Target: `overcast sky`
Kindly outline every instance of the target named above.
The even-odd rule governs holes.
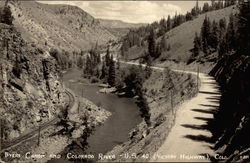
[[[192,1],[42,1],[42,3],[55,4],[68,4],[77,6],[81,8],[96,18],[122,20],[126,22],[137,23],[150,23],[154,21],[159,20],[164,17],[166,18],[169,15],[173,16],[176,12],[184,14],[188,11],[190,11],[192,7],[194,7],[197,1]],[[203,5],[205,1],[200,1],[198,5]]]

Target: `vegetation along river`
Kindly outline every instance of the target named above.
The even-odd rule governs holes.
[[[91,135],[87,139],[88,146],[87,150],[81,152],[84,153],[91,153],[95,154],[102,153],[104,154],[110,150],[115,146],[124,142],[128,140],[129,136],[129,132],[138,124],[142,121],[140,114],[139,109],[135,103],[135,100],[131,98],[119,97],[114,94],[104,94],[98,92],[100,88],[96,85],[88,85],[81,82],[82,71],[75,69],[71,69],[63,75],[63,81],[67,87],[71,89],[75,94],[77,96],[81,96],[91,101],[95,104],[104,108],[113,114],[106,120],[104,124],[96,128]]]

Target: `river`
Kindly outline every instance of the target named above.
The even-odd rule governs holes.
[[[87,141],[89,146],[86,151],[81,151],[84,153],[92,153],[96,154],[101,153],[105,154],[108,151],[113,149],[113,147],[124,142],[128,140],[129,132],[138,124],[142,121],[140,116],[139,109],[135,103],[135,100],[130,98],[119,97],[113,94],[107,94],[99,93],[98,91],[100,87],[93,85],[88,85],[80,82],[81,78],[81,71],[77,69],[71,69],[63,75],[63,81],[67,87],[71,89],[77,96],[81,96],[91,101],[97,105],[102,107],[111,112],[112,114],[105,122],[103,125],[97,127],[92,134],[88,137]]]

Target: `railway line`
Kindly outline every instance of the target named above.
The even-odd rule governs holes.
[[[58,117],[56,117],[51,120],[46,122],[45,122],[38,127],[33,130],[14,139],[8,142],[4,142],[1,144],[1,148],[0,153],[4,153],[3,152],[12,148],[16,146],[33,138],[38,135],[39,131],[41,132],[46,129],[50,126],[55,124],[56,123],[60,120]],[[74,104],[75,100],[74,96],[69,89],[66,89],[65,93],[68,97],[69,98],[69,102],[67,106],[66,107],[70,110]]]

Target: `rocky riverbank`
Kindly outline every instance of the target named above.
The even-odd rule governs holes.
[[[39,145],[38,144],[38,137],[36,136],[29,141],[21,144],[23,145],[18,145],[11,150],[9,150],[13,153],[19,153],[22,157],[15,159],[9,157],[2,160],[11,161],[17,160],[20,161],[30,161],[45,162],[52,159],[60,160],[64,158],[72,143],[76,142],[80,143],[80,139],[84,138],[86,133],[105,122],[105,120],[112,114],[103,108],[97,106],[90,101],[86,99],[81,97],[77,98],[75,96],[76,100],[70,109],[66,118],[62,118],[56,125],[51,126],[40,134]]]

